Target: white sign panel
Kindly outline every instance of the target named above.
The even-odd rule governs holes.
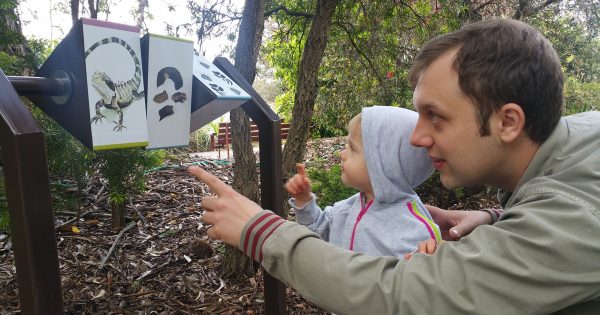
[[[187,146],[189,142],[189,131],[191,111],[192,87],[192,66],[194,53],[193,48],[193,42],[181,39],[149,34],[148,56],[147,119],[149,143],[147,149]]]
[[[83,24],[85,58],[89,103],[89,121],[91,125],[93,148],[95,150],[146,146],[148,141],[141,60],[139,35],[136,27],[86,19]]]
[[[197,104],[192,104],[192,115],[191,119],[190,132],[194,131],[235,108],[240,106],[251,98],[247,93],[213,64],[201,56],[194,56],[193,70],[194,80],[198,80],[203,90],[201,93],[205,99],[199,100]]]

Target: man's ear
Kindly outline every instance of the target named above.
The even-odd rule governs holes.
[[[525,123],[525,115],[521,107],[514,103],[507,103],[501,107],[497,113],[500,125],[499,135],[501,140],[505,142],[512,142],[524,133]]]

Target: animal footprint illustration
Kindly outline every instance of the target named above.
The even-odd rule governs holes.
[[[167,90],[162,90],[164,91],[158,94],[153,97],[153,101],[160,104],[161,103],[162,103],[168,99],[168,95],[166,91]]]
[[[174,114],[173,106],[171,105],[166,105],[159,110],[159,121],[162,121],[162,119]]]
[[[187,97],[186,93],[181,92],[177,92],[173,94],[171,98],[174,102],[178,102],[183,103],[187,98]]]
[[[165,67],[160,70],[157,75],[157,87],[161,86],[166,80],[170,80],[174,83],[175,89],[179,89],[183,86],[183,81],[182,77],[180,73],[176,68],[172,67]]]
[[[216,92],[220,95],[224,95],[224,89],[218,85],[216,84],[210,84],[210,87]]]

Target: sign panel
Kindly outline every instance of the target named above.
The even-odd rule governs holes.
[[[189,131],[191,111],[192,91],[192,67],[194,52],[192,41],[152,34],[148,34],[142,40],[142,45],[145,51],[144,56],[144,62],[146,77],[146,86],[147,96],[146,111],[149,143],[147,149],[187,146],[189,142]]]
[[[93,149],[97,150],[146,146],[148,142],[141,57],[140,50],[139,29],[136,27],[90,19],[83,19],[84,52],[90,117],[87,118],[91,126]]]
[[[190,133],[196,130],[228,112],[238,107],[243,104],[251,98],[247,93],[214,65],[202,56],[194,56],[193,69],[194,80],[193,85],[192,113],[190,127]]]

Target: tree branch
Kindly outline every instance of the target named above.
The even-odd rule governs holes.
[[[136,226],[136,221],[132,222],[120,231],[117,237],[113,243],[107,254],[100,264],[99,269],[102,269],[110,256],[114,250],[117,244],[124,234],[127,231],[135,226]]]
[[[373,73],[375,78],[378,80],[379,84],[383,86],[383,83],[379,75],[377,70],[368,56],[359,48],[354,39],[352,36],[351,31],[346,28],[342,23],[338,22],[334,23],[344,30],[348,37],[348,39],[351,45],[357,52],[360,55],[364,58],[368,64],[368,66],[363,63],[365,62],[361,59],[359,59],[365,68],[369,68]]]
[[[308,19],[312,19],[314,15],[309,13],[292,11],[290,10],[286,7],[282,5],[279,6],[274,8],[264,13],[265,18],[273,15],[279,12],[280,11],[284,11],[287,15],[297,17],[303,17]]]

